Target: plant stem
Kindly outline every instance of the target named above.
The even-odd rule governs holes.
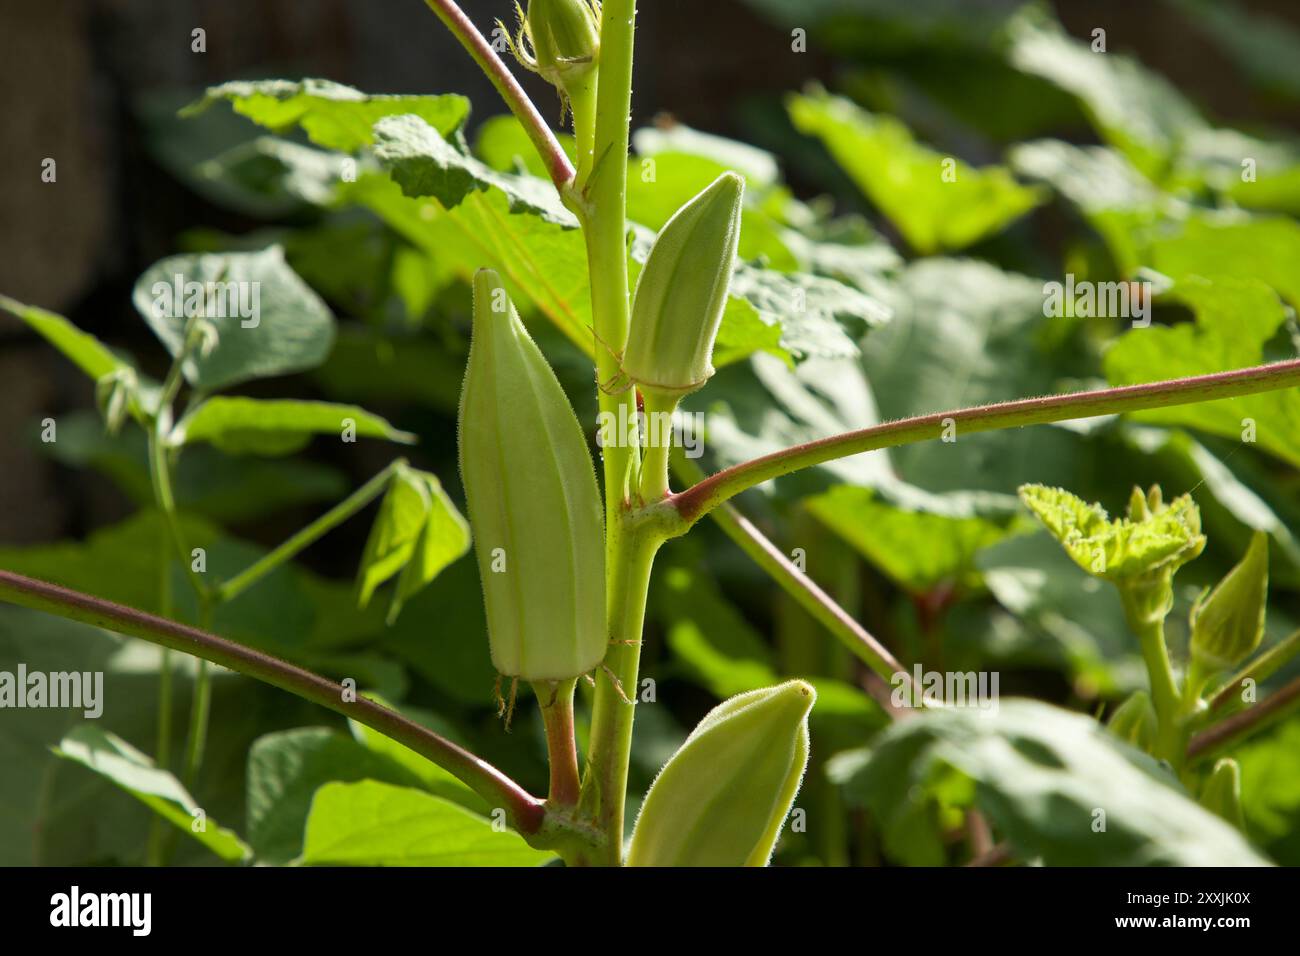
[[[465,14],[453,0],[425,0],[426,5],[433,11],[467,51],[487,76],[521,124],[544,162],[555,185],[563,194],[573,182],[575,175],[573,167],[554,134],[501,58]]]
[[[205,750],[210,713],[211,693],[211,678],[207,661],[200,658],[198,663],[191,706],[191,712],[182,767],[182,782],[186,789],[193,789]],[[202,597],[199,617],[199,628],[206,631],[212,627],[213,603],[208,597]]]
[[[1212,757],[1233,744],[1281,720],[1300,707],[1300,678],[1296,678],[1251,708],[1226,719],[1193,737],[1187,749],[1187,759],[1197,761]]]
[[[1130,628],[1136,633],[1149,677],[1153,707],[1157,718],[1156,756],[1169,760],[1176,770],[1181,769],[1186,743],[1185,735],[1182,730],[1182,703],[1168,655],[1164,632],[1164,616],[1149,617],[1136,608],[1129,589],[1120,590]]]
[[[643,502],[650,503],[662,500],[669,494],[669,464],[672,441],[672,417],[677,404],[675,399],[665,400],[653,393],[643,393],[644,411],[647,424],[646,449],[640,471],[639,494]]]
[[[601,672],[597,674],[586,774],[583,781],[582,807],[593,814],[597,828],[605,835],[605,864],[621,865],[627,783],[644,615],[654,556],[662,540],[658,535],[649,535],[644,528],[619,521],[614,535],[613,564],[608,568],[607,615],[611,643]]]
[[[884,682],[873,689],[873,696],[891,716],[898,716],[888,690],[895,681],[909,689],[913,683],[911,674],[883,645],[804,572],[800,570],[765,536],[730,504],[725,504],[711,515],[722,530],[805,610]],[[908,691],[907,700],[925,700],[921,694]]]
[[[129,607],[10,572],[0,570],[0,600],[35,609],[135,637],[218,664],[287,691],[365,725],[406,746],[450,772],[495,807],[504,809],[511,826],[527,837],[539,832],[545,819],[544,804],[487,762],[404,716],[323,677],[276,658],[209,633]]]
[[[586,769],[582,785],[581,808],[591,815],[605,840],[602,863],[621,865],[628,766],[635,706],[628,694],[635,696],[644,614],[653,557],[662,538],[637,523],[630,508],[630,479],[639,461],[639,449],[617,440],[603,448],[606,531],[606,613],[610,645],[601,672],[597,675]],[[627,340],[630,308],[627,263],[626,187],[636,0],[605,0],[601,13],[601,47],[597,87],[592,171],[582,186],[582,200],[577,204],[586,242],[594,322],[593,334],[601,414],[616,423],[635,413],[635,394],[630,388],[617,395],[610,390],[621,376],[621,356]]]
[[[232,600],[267,574],[291,559],[314,542],[365,507],[385,490],[393,475],[408,463],[404,459],[397,459],[349,496],[240,573],[221,584],[216,591],[217,602],[224,602]]]
[[[550,772],[548,804],[559,807],[572,807],[578,803],[580,787],[574,721],[573,701],[577,678],[550,685],[542,681],[533,685],[534,693],[538,700],[545,726]]]
[[[1240,699],[1242,685],[1247,678],[1255,681],[1256,685],[1269,677],[1294,656],[1300,649],[1300,630],[1297,630],[1246,664],[1236,673],[1208,695],[1210,710],[1206,713],[1213,713]]]
[[[722,502],[760,483],[815,465],[864,452],[935,439],[951,418],[960,434],[973,433],[1230,398],[1300,386],[1300,359],[1223,372],[1144,384],[1027,399],[937,413],[890,422],[798,445],[725,469],[671,498],[685,523],[682,532]]]

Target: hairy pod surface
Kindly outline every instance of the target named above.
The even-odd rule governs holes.
[[[701,387],[713,373],[712,352],[725,307],[740,235],[744,187],[743,177],[727,171],[679,210],[660,231],[637,283],[627,347],[622,361],[625,374],[645,391],[659,393],[668,398],[678,398]]]
[[[661,771],[644,800],[626,859],[629,866],[764,866],[769,862],[779,833],[798,791],[809,755],[808,717],[817,694],[805,681],[793,680],[780,685],[734,696],[709,712]]]
[[[593,463],[582,428],[548,362],[523,326],[496,272],[481,269],[474,279],[473,332],[458,421],[460,463],[483,588],[492,662],[501,674],[531,681],[570,679],[599,665],[606,652],[604,549],[601,503]]]

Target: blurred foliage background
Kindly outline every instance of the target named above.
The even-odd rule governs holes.
[[[1066,389],[1213,371],[1296,354],[1300,282],[1300,17],[1289,3],[1177,0],[1026,5],[1012,0],[721,0],[709,3],[643,2],[634,102],[634,162],[656,159],[655,182],[633,181],[629,216],[651,230],[725,166],[749,180],[739,289],[720,344],[725,368],[691,403],[707,420],[706,464],[719,467],[795,441],[895,417]],[[406,454],[463,501],[455,466],[455,408],[468,338],[468,272],[492,254],[366,181],[335,191],[336,169],[296,131],[273,137],[223,104],[192,120],[175,116],[207,86],[233,79],[324,77],[373,93],[465,93],[474,106],[464,134],[480,159],[504,172],[531,161],[518,129],[455,44],[419,2],[105,2],[8,5],[0,14],[0,86],[10,134],[0,158],[0,292],[63,313],[161,378],[167,358],[131,308],[131,286],[149,265],[174,252],[256,249],[274,241],[340,318],[335,350],[311,373],[250,384],[244,393],[359,402],[420,439]],[[748,493],[739,504],[786,552],[802,548],[809,573],[906,662],[935,670],[998,670],[1002,692],[1102,714],[1146,679],[1114,594],[1080,572],[1018,509],[1014,489],[1025,480],[1060,485],[1118,512],[1135,483],[1195,494],[1211,545],[1182,575],[1175,620],[1240,557],[1253,528],[1271,534],[1270,641],[1293,631],[1300,569],[1295,398],[1283,396],[964,439],[855,458]],[[921,742],[892,779],[924,786],[926,798],[863,786],[857,773],[886,718],[864,690],[864,671],[712,525],[663,551],[652,592],[643,668],[655,699],[638,710],[632,790],[637,794],[716,699],[796,674],[818,679],[812,766],[800,801],[808,826],[783,838],[778,864],[958,862],[984,841],[961,823],[974,784],[1029,806],[1034,796],[995,776],[935,770]],[[353,574],[370,524],[357,517],[218,615],[217,631],[336,677],[352,676],[542,791],[546,777],[540,723],[527,711],[507,735],[496,720],[476,571],[468,558],[451,565],[387,627],[382,608],[355,609]],[[1,319],[0,565],[151,610],[161,567],[142,436],[105,434],[89,383],[19,323]],[[212,818],[242,831],[266,862],[294,859],[311,795],[326,781],[373,779],[408,785],[411,770],[316,708],[231,674],[217,681],[210,752],[196,793]],[[214,569],[238,569],[386,466],[398,449],[320,439],[286,458],[243,457],[204,445],[186,453],[177,498]],[[0,718],[0,864],[136,862],[149,811],[50,751],[77,717],[47,711]],[[154,740],[156,650],[27,612],[0,608],[0,668],[106,670],[108,729],[145,750]],[[1300,724],[1292,717],[1241,751],[1247,834],[1277,862],[1300,863]],[[1043,283],[1068,273],[1096,281],[1138,278],[1145,267],[1178,281],[1210,274],[1222,297],[1175,292],[1156,303],[1157,339],[1113,319],[1043,318]],[[589,363],[557,330],[582,283],[563,247],[542,245],[543,257],[517,296],[585,422],[595,420]],[[1076,835],[1049,832],[1021,845],[1054,862],[1143,862],[1140,845],[1094,861]],[[506,2],[465,2],[478,24],[512,16]],[[1068,761],[1085,778],[1105,765],[1081,744]],[[940,185],[929,172],[944,157],[957,159],[958,183]],[[788,315],[781,298],[797,286],[809,309]],[[558,121],[551,91],[529,78],[529,89]],[[39,442],[37,421],[58,419],[58,442]],[[176,862],[211,861],[202,846],[184,844]],[[40,183],[39,162],[58,159],[58,185]],[[1258,160],[1258,181],[1241,183],[1241,158]],[[1240,442],[1241,418],[1257,420],[1257,442]],[[1024,812],[1023,826],[1052,832],[1053,821]],[[189,51],[194,27],[206,29],[207,53]],[[1089,49],[1104,28],[1106,55]]]

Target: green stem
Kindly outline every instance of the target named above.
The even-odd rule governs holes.
[[[0,600],[132,636],[218,664],[287,691],[365,725],[406,746],[450,772],[495,807],[504,809],[510,825],[528,838],[539,833],[546,821],[544,805],[504,774],[485,761],[408,718],[319,675],[196,628],[55,585],[0,570]]]
[[[1271,676],[1300,650],[1300,630],[1297,630],[1249,662],[1208,695],[1209,710],[1205,712],[1207,717],[1228,708],[1235,703],[1241,703],[1242,684],[1249,678],[1257,685]]]
[[[1130,627],[1137,635],[1149,678],[1153,706],[1157,719],[1156,756],[1166,759],[1178,770],[1182,766],[1186,745],[1180,696],[1174,676],[1165,641],[1163,616],[1154,617],[1141,611],[1128,591],[1120,589]]]
[[[1269,727],[1300,709],[1300,678],[1296,678],[1257,704],[1218,723],[1192,738],[1187,751],[1188,760],[1199,762],[1216,756],[1249,736]]]
[[[189,790],[195,785],[205,750],[209,721],[211,698],[211,678],[207,661],[201,658],[198,662],[182,769],[182,783]],[[211,628],[213,613],[213,602],[205,597],[201,602],[199,625],[200,630],[207,630]]]
[[[618,521],[610,538],[615,544],[608,573],[607,620],[611,643],[601,670],[596,677],[588,762],[583,783],[582,807],[593,815],[597,828],[605,835],[605,864],[621,866],[625,818],[625,804],[645,608],[654,556],[663,538],[627,519]]]
[[[642,392],[647,426],[645,439],[646,451],[640,470],[639,494],[642,501],[648,503],[660,501],[669,494],[669,466],[672,442],[672,417],[678,403],[676,399],[665,399],[652,392]]]
[[[164,647],[161,651],[158,690],[157,730],[155,750],[155,764],[161,769],[167,769],[170,763],[172,727],[173,691],[173,668],[172,651]],[[163,529],[159,541],[159,609],[162,617],[170,617],[173,612],[172,605],[171,566],[167,558],[170,548],[167,531]],[[146,861],[148,866],[163,866],[166,855],[166,835],[170,828],[160,815],[153,814],[146,849]]]
[[[621,865],[625,801],[643,622],[653,556],[661,539],[639,526],[630,509],[630,481],[639,461],[639,450],[618,440],[603,448],[606,527],[606,611],[610,644],[594,695],[591,732],[581,802],[605,837],[603,863]],[[636,412],[634,390],[612,391],[621,376],[621,356],[627,341],[630,314],[627,260],[626,187],[636,0],[608,0],[602,5],[600,66],[598,73],[592,169],[577,206],[585,233],[592,301],[600,412],[610,421],[620,422]]]
[[[397,459],[345,499],[240,573],[221,584],[216,591],[216,599],[220,603],[232,600],[267,574],[291,559],[331,530],[364,508],[384,491],[393,475],[407,463],[404,459]]]
[[[758,484],[809,467],[863,452],[936,439],[952,420],[959,435],[1217,400],[1300,386],[1300,359],[1229,371],[1136,385],[1020,400],[937,413],[881,424],[784,449],[721,471],[672,498],[683,520],[682,532],[722,502]]]

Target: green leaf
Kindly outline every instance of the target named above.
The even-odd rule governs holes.
[[[1268,865],[1266,860],[1232,828],[1197,805],[1156,761],[1120,743],[1093,720],[1033,700],[1002,700],[995,711],[948,707],[893,724],[871,751],[852,751],[836,756],[827,771],[878,816],[891,854],[916,862],[943,862],[931,816],[941,796],[979,808],[1024,861],[1041,860],[1045,865],[1176,866]],[[901,840],[928,835],[931,842],[922,860]]]
[[[235,110],[262,126],[280,132],[299,125],[316,144],[327,149],[354,152],[371,144],[373,125],[383,117],[400,114],[414,114],[444,135],[449,135],[460,128],[469,114],[469,101],[461,95],[414,96],[368,95],[349,87],[323,79],[305,79],[301,81],[276,80],[228,82],[208,89],[203,97],[182,111],[182,115],[191,116],[222,100],[229,101]]]
[[[1042,201],[1041,190],[1019,184],[1004,167],[995,166],[978,169],[915,142],[909,130],[894,117],[870,114],[844,99],[823,94],[814,96],[793,96],[787,103],[794,125],[800,132],[819,137],[862,192],[898,227],[910,244],[922,254],[963,248],[1006,227]]]
[[[1062,666],[1081,693],[1110,694],[1145,685],[1145,672],[1128,632],[1122,605],[1116,591],[1079,568],[1047,532],[1009,537],[977,553],[975,562],[988,589],[1000,605],[1017,616],[1021,623],[1021,637],[1031,664],[1043,663]]]
[[[1129,385],[1167,378],[1204,374],[1249,366],[1265,361],[1265,344],[1286,320],[1287,311],[1271,289],[1256,280],[1217,274],[1210,278],[1192,277],[1177,283],[1171,297],[1192,307],[1196,318],[1194,324],[1131,329],[1107,351],[1103,361],[1107,377],[1113,385]],[[1300,426],[1300,396],[1292,389],[1239,398],[1131,413],[1132,419],[1169,425],[1183,425],[1238,441],[1254,439],[1260,448],[1293,465],[1300,465],[1300,451],[1293,439]],[[1257,255],[1267,255],[1262,246]]]
[[[1099,146],[1082,147],[1056,140],[1043,140],[1018,145],[1010,153],[1010,164],[1021,176],[1046,183],[1078,208],[1106,243],[1122,275],[1131,276],[1146,260],[1146,246],[1154,229],[1169,221],[1187,216],[1187,203],[1161,191],[1116,150]]]
[[[1064,489],[1026,484],[1019,489],[1021,500],[1065,549],[1078,566],[1093,575],[1117,582],[1165,570],[1175,569],[1200,554],[1206,544],[1200,528],[1199,511],[1189,495],[1183,495],[1139,521],[1126,517],[1112,520],[1099,505],[1087,503]]]
[[[302,861],[306,865],[399,866],[537,866],[552,861],[554,854],[530,848],[515,832],[495,830],[490,821],[449,802],[414,789],[392,786],[372,780],[353,784],[331,783],[317,791],[307,822]]]
[[[404,602],[433,580],[442,569],[466,553],[470,545],[469,525],[446,494],[436,476],[403,466],[394,475],[368,539],[358,573],[360,607],[365,607],[379,585],[401,572],[389,613],[390,623],[398,617]]]
[[[1195,277],[1218,282],[1223,277],[1242,285],[1254,280],[1272,287],[1294,308],[1300,308],[1300,274],[1293,266],[1300,258],[1300,223],[1286,216],[1262,217],[1225,213],[1220,215],[1192,217],[1183,228],[1153,239],[1149,249],[1150,264],[1161,273],[1177,281]],[[1270,307],[1262,314],[1270,318],[1276,310]],[[1260,320],[1250,320],[1250,328],[1256,329]]]
[[[1197,599],[1190,614],[1190,654],[1211,671],[1233,666],[1255,650],[1263,640],[1268,589],[1268,538],[1264,533],[1256,531],[1245,555],[1211,591]]]
[[[257,378],[287,374],[319,366],[329,353],[334,337],[334,318],[326,305],[287,264],[282,247],[272,246],[257,252],[173,256],[152,265],[136,282],[133,294],[134,306],[174,358],[184,346],[190,317],[201,317],[217,331],[215,344],[188,357],[182,366],[186,378],[194,388],[212,391]]]
[[[952,584],[966,590],[980,587],[980,574],[975,562],[976,552],[1007,537],[1009,530],[1002,524],[980,517],[953,517],[899,509],[879,500],[870,489],[847,486],[839,486],[806,502],[807,509],[828,528],[848,542],[873,565],[879,568],[895,583],[912,594],[923,594],[942,584]]]
[[[1093,52],[1089,45],[1070,37],[1053,17],[1041,8],[1029,6],[1008,25],[1008,62],[1025,73],[1043,78],[1077,97],[1102,135],[1126,154],[1136,167],[1156,181],[1177,153],[1184,138],[1208,126],[1192,105],[1169,82],[1131,58],[1115,52]]]
[[[1236,756],[1241,768],[1241,805],[1249,833],[1258,838],[1261,844],[1284,865],[1297,865],[1300,861],[1300,841],[1295,837],[1300,824],[1300,718],[1293,717],[1269,733],[1250,740],[1237,750]]]
[[[423,788],[433,794],[481,814],[489,813],[490,809],[482,798],[448,771],[402,744],[354,720],[348,720],[348,726],[354,738],[372,752],[385,757],[409,771],[419,780]],[[401,706],[401,714],[428,727],[446,738],[459,743],[458,735],[450,725],[432,713]],[[381,704],[392,705],[370,694]]]
[[[124,371],[134,371],[132,366],[120,358],[95,337],[80,330],[68,319],[40,308],[26,305],[4,295],[0,295],[0,307],[24,322],[72,362],[85,374],[93,380]]]
[[[227,862],[240,862],[251,856],[251,850],[234,832],[218,826],[210,820],[173,774],[155,767],[152,760],[116,736],[91,725],[84,725],[68,733],[55,750],[57,755],[80,764],[105,777],[139,800],[163,818],[191,836]],[[201,819],[201,829],[195,829]]]
[[[343,475],[333,468],[311,462],[289,459],[273,463],[257,459],[230,457],[207,445],[192,447],[174,466],[173,485],[178,508],[224,523],[246,522],[300,505],[340,499],[349,489]],[[116,436],[108,434],[96,413],[81,411],[59,416],[57,442],[40,443],[40,450],[68,467],[94,469],[110,479],[138,507],[152,506],[153,494],[149,476],[146,435],[139,429],[126,430]]]
[[[420,786],[420,777],[410,769],[346,736],[322,727],[306,727],[266,734],[254,743],[248,754],[247,799],[248,837],[260,863],[285,864],[302,852],[304,829],[313,796],[320,787],[331,782],[348,782],[369,779],[405,786]]]
[[[219,396],[205,400],[183,417],[169,436],[169,442],[175,446],[209,442],[229,454],[281,455],[293,453],[305,446],[312,434],[330,434],[342,436],[349,423],[355,437],[369,437],[410,444],[417,440],[414,435],[396,429],[384,419],[356,406],[310,401],[272,400]]]
[[[446,209],[458,207],[471,192],[497,189],[507,198],[510,212],[536,215],[561,226],[577,228],[577,218],[562,204],[554,187],[549,181],[526,175],[499,173],[450,143],[435,129],[418,116],[403,115],[384,118],[375,125],[375,156],[400,186],[404,195],[412,198],[433,197]]]
[[[200,191],[249,214],[270,218],[279,218],[299,210],[304,206],[325,207],[332,201],[337,184],[342,181],[350,160],[335,153],[326,152],[272,136],[259,136],[250,141],[238,144],[194,166],[189,173]]]

